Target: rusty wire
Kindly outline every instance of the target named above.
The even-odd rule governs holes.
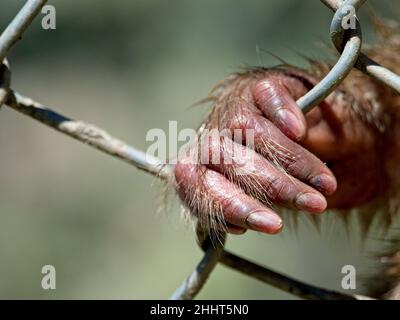
[[[114,137],[102,129],[82,121],[73,120],[58,113],[16,92],[10,88],[10,70],[5,58],[15,44],[48,0],[28,0],[0,37],[0,62],[3,61],[0,68],[0,107],[2,103],[77,140],[85,143],[162,179],[168,179],[171,175],[171,167],[165,166],[158,160]],[[219,262],[228,267],[280,289],[305,299],[336,299],[347,300],[370,299],[367,297],[344,294],[312,286],[290,278],[237,256],[224,250],[224,240],[215,245],[208,234],[198,226],[197,235],[199,245],[205,252],[204,257],[193,272],[178,289],[171,298],[176,299],[193,299],[204,285],[210,274]],[[332,23],[331,30],[332,39],[336,47],[341,53],[341,58],[328,76],[307,95],[300,100],[299,104],[305,112],[310,110],[334,90],[354,66],[400,92],[400,77],[374,62],[360,52],[361,44],[361,29],[358,23],[356,29],[345,33],[338,22],[345,14],[339,10],[345,5],[352,5],[357,9],[367,0],[320,0],[326,5],[336,12]],[[219,239],[225,239],[226,235],[222,235]]]
[[[114,137],[105,131],[96,126],[82,121],[74,120],[64,116],[37,102],[20,94],[10,90],[6,103],[9,107],[33,118],[38,121],[51,127],[56,130],[65,134],[77,140],[87,144],[133,165],[138,168],[154,175],[162,179],[167,179],[170,175],[170,171],[168,166],[164,166],[159,160],[141,151]]]

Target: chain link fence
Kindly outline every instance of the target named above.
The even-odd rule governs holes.
[[[172,167],[163,165],[161,161],[137,149],[118,139],[97,126],[81,121],[77,121],[60,114],[41,104],[16,92],[11,85],[11,70],[6,58],[10,52],[48,0],[28,0],[0,37],[0,59],[2,63],[0,69],[0,106],[5,105],[75,139],[98,149],[103,152],[120,159],[163,180],[168,180],[172,173]],[[354,14],[367,0],[320,0],[334,12],[330,31],[332,40],[336,48],[341,54],[337,62],[325,78],[303,97],[296,101],[305,114],[326,98],[343,80],[353,68],[357,68],[366,74],[382,82],[400,93],[400,77],[369,58],[361,52],[362,42],[361,25]],[[349,295],[312,286],[288,277],[247,260],[225,250],[226,235],[221,235],[219,243],[212,242],[209,234],[198,225],[196,234],[199,246],[204,252],[204,256],[190,275],[175,292],[170,298],[174,300],[194,299],[204,285],[215,267],[218,263],[301,298],[306,299],[335,299],[348,300],[371,299],[367,297],[358,295]],[[343,22],[346,19],[354,19],[354,26],[350,23],[351,28],[346,28]]]

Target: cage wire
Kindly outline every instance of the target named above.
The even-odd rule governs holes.
[[[95,125],[69,118],[35,101],[16,92],[11,86],[11,71],[6,57],[47,2],[47,0],[28,0],[0,36],[0,59],[2,63],[0,67],[0,106],[5,105],[79,141],[87,144],[101,151],[126,162],[162,180],[167,180],[172,176],[173,166],[164,166],[159,159],[155,158],[115,137]],[[361,52],[362,42],[361,26],[355,13],[367,0],[320,0],[324,4],[334,12],[330,30],[330,34],[334,45],[341,55],[337,62],[327,75],[311,90],[296,102],[305,114],[326,98],[343,81],[354,67],[378,80],[400,93],[400,77],[396,74],[372,60]],[[215,267],[219,263],[234,270],[303,299],[309,299],[330,300],[334,299],[345,300],[361,300],[373,298],[352,294],[346,294],[313,286],[294,279],[274,271],[231,253],[225,250],[226,233],[222,235],[218,244],[212,241],[209,231],[204,230],[198,223],[196,234],[199,247],[204,251],[204,255],[193,271],[173,294],[170,299],[175,300],[193,300],[203,287]],[[346,28],[343,23],[344,19],[355,19],[355,28]]]

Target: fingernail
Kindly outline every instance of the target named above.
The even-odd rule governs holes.
[[[337,186],[337,182],[335,178],[329,175],[325,174],[321,174],[311,179],[310,182],[311,183],[313,187],[327,195],[331,195],[332,194],[336,191]]]
[[[282,228],[283,224],[282,219],[278,215],[265,212],[254,212],[247,217],[246,222],[251,229],[262,232],[270,234],[274,234],[279,232]]]
[[[327,205],[326,199],[321,195],[312,193],[304,193],[297,197],[296,202],[297,207],[302,210],[305,210],[310,212],[321,213],[326,209]]]
[[[276,120],[278,123],[281,130],[287,135],[291,138],[297,140],[301,139],[305,132],[305,128],[302,122],[290,111],[286,109],[282,108],[277,111],[276,116]]]

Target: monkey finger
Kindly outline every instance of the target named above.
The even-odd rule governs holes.
[[[304,116],[286,86],[283,85],[283,81],[294,81],[290,78],[286,80],[284,75],[271,75],[266,78],[256,83],[252,91],[253,98],[256,105],[270,121],[271,121],[287,136],[291,139],[298,141],[302,139],[306,132],[306,121]]]
[[[200,165],[189,162],[179,162],[175,167],[175,175],[178,193],[183,201],[195,215],[197,215],[200,221],[204,215],[209,216],[216,213],[209,211],[220,209],[222,216],[226,223],[235,226],[235,230],[244,229],[249,229],[269,234],[275,234],[281,231],[283,224],[282,219],[276,213],[248,195],[242,190],[219,173]],[[220,218],[213,221],[220,221]]]
[[[336,179],[333,173],[323,162],[310,152],[300,145],[290,139],[286,136],[272,123],[261,115],[254,111],[248,103],[242,100],[235,101],[234,110],[242,116],[237,116],[230,120],[227,124],[235,139],[236,130],[241,130],[241,135],[245,144],[252,143],[255,150],[277,166],[282,168],[289,174],[306,183],[326,195],[331,195],[336,191],[337,185]],[[251,136],[254,141],[249,141],[248,132],[253,131]]]
[[[219,172],[238,185],[248,194],[264,203],[274,203],[288,208],[304,210],[313,213],[321,213],[326,210],[327,204],[325,197],[319,192],[295,178],[280,170],[269,161],[254,151],[227,138],[224,138],[219,141],[211,143],[209,151],[209,156],[212,161],[206,166]],[[215,156],[219,154],[219,159]]]

